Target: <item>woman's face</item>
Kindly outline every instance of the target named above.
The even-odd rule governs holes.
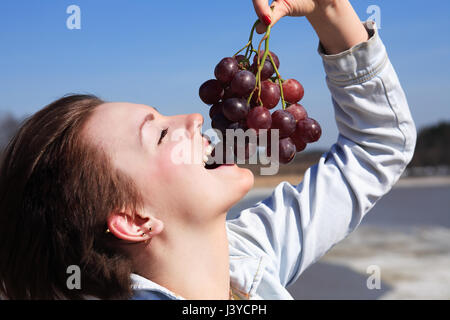
[[[132,178],[143,195],[146,207],[161,220],[171,220],[186,223],[194,223],[203,222],[225,212],[243,197],[253,185],[253,175],[249,170],[240,168],[235,165],[223,165],[215,169],[209,170],[204,167],[203,158],[206,152],[208,141],[201,134],[203,119],[200,114],[169,116],[163,116],[152,107],[129,103],[106,103],[97,107],[87,123],[84,133],[88,140],[95,145],[104,149],[112,160],[113,165]]]

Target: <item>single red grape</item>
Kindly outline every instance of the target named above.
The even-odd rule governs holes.
[[[254,74],[251,72],[246,70],[242,70],[237,73],[233,79],[231,83],[231,88],[233,92],[234,93],[240,97],[244,97],[249,94],[251,93],[254,88],[256,83],[256,79]]]
[[[238,63],[235,58],[229,57],[225,57],[227,58],[224,58],[216,65],[214,73],[217,80],[218,80],[223,84],[229,84],[233,79],[236,74],[239,70],[238,65]]]
[[[222,99],[224,92],[224,91],[221,84],[218,80],[214,79],[211,79],[202,84],[199,90],[199,95],[202,101],[206,104],[210,104],[210,105],[214,104],[218,102]]]
[[[248,104],[247,103],[246,99],[238,98],[232,98],[225,100],[223,106],[223,113],[227,119],[228,119],[233,122],[237,122],[246,118],[250,108]]]
[[[321,136],[322,131],[320,126],[318,122],[315,120],[311,118],[306,118],[306,119],[298,121],[296,129],[300,132],[298,134],[302,136],[303,139],[306,143],[310,143],[318,141]]]
[[[250,109],[250,110],[247,116],[247,125],[248,127],[256,130],[257,133],[261,129],[269,129],[271,128],[272,120],[271,115],[269,110],[263,107],[257,107]]]
[[[293,104],[289,106],[286,110],[287,111],[293,115],[296,120],[297,121],[305,119],[308,116],[306,111],[304,107],[300,104]]]
[[[294,143],[291,138],[287,137],[287,138],[280,139],[279,144],[279,162],[285,164],[289,163],[290,162],[294,159],[296,151],[296,147]]]
[[[295,130],[296,128],[296,122],[294,116],[290,113],[284,110],[276,110],[272,115],[272,124],[271,128],[274,129],[279,129],[279,133],[280,139],[289,137]]]
[[[261,93],[260,97],[264,107],[268,109],[272,109],[273,108],[279,103],[280,97],[280,90],[279,85],[276,84],[270,81],[263,81],[261,84]],[[257,90],[254,94],[257,98]]]
[[[303,98],[304,94],[304,89],[303,87],[297,80],[293,79],[289,79],[284,82],[283,83],[282,85],[285,101],[292,104],[296,104],[298,102]]]

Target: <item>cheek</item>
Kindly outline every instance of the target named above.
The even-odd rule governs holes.
[[[171,212],[179,212],[190,213],[183,216],[183,219],[192,219],[197,216],[202,217],[206,211],[211,212],[215,212],[215,205],[218,200],[211,198],[210,190],[215,188],[213,181],[207,179],[207,175],[204,173],[205,169],[201,165],[179,164],[175,164],[167,159],[166,156],[160,158],[160,164],[156,179],[161,182],[156,187],[155,191],[159,196],[159,201],[165,202],[164,206],[171,209]]]
[[[207,209],[212,212],[227,210],[233,205],[243,198],[253,185],[254,177],[250,170],[238,168],[238,167],[222,169],[214,172],[205,170],[201,164],[191,164],[192,161],[187,161],[187,155],[182,151],[186,148],[179,148],[179,145],[167,145],[159,148],[153,162],[153,173],[151,178],[153,191],[160,196],[160,200],[169,201],[171,206],[177,207],[181,204],[183,208],[196,208],[200,213],[201,209]],[[209,201],[202,201],[207,198]],[[169,194],[171,198],[167,198]],[[175,199],[172,195],[176,195]]]
[[[185,138],[180,139],[182,140],[168,142],[160,148],[160,151],[158,151],[162,161],[166,162],[171,165],[176,166],[181,166],[193,164],[201,164],[203,152],[201,148],[201,145],[195,144],[190,140]]]
[[[204,168],[200,157],[201,151],[195,152],[191,152],[192,145],[189,142],[183,145],[179,144],[168,146],[161,151],[158,156],[158,176],[171,186],[174,189],[183,194],[196,194],[200,192],[205,192],[205,189],[209,188],[217,182],[212,178]]]
[[[204,170],[201,164],[195,163],[199,161],[191,158],[191,154],[183,146],[177,145],[168,145],[160,149],[156,158],[156,175],[166,183],[174,187],[189,187],[189,184],[199,178],[202,170]]]

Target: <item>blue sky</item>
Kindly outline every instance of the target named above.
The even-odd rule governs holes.
[[[204,81],[214,77],[213,70],[219,59],[232,54],[246,43],[250,29],[256,17],[250,0],[201,0],[195,1],[107,0],[45,0],[39,1],[1,0],[0,8],[0,113],[10,112],[17,116],[29,115],[66,93],[93,93],[109,101],[128,101],[156,106],[161,113],[168,115],[197,112],[205,115],[205,128],[209,128],[208,109],[198,98],[198,88]],[[413,116],[419,128],[445,120],[450,121],[450,49],[448,16],[450,9],[450,1],[390,1],[386,0],[370,1],[351,1],[362,21],[371,16],[366,11],[371,4],[381,8],[381,36],[407,95]],[[321,123],[324,132],[321,140],[309,148],[327,148],[336,140],[337,132],[330,97],[325,84],[321,61],[316,52],[318,40],[311,27],[304,18],[285,18],[273,28],[270,49],[279,55],[281,62],[280,71],[283,78],[297,78],[305,87],[304,105],[310,115]],[[66,28],[67,8],[71,3],[81,7],[81,30],[70,30]]]

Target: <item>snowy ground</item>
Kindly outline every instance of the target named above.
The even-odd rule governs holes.
[[[316,263],[306,270],[294,284],[287,289],[297,299],[450,299],[450,177],[442,178],[411,178],[400,180],[391,192],[378,202],[359,228],[345,240],[338,244]],[[236,207],[230,212],[230,216],[236,215],[240,210],[270,195],[271,189],[255,189]],[[381,282],[379,288],[368,289],[367,280],[375,273],[371,268],[376,268],[379,272]]]
[[[388,230],[378,227],[362,226],[346,239],[337,245],[315,265],[311,266],[290,289],[295,298],[302,299],[314,298],[323,299],[450,299],[450,229],[433,227],[413,228],[402,230]],[[375,288],[371,289],[367,288],[367,279],[374,273],[370,266],[376,266],[380,272],[381,285],[379,289]],[[340,279],[337,286],[334,276]],[[324,265],[328,265],[328,269],[323,269]]]

